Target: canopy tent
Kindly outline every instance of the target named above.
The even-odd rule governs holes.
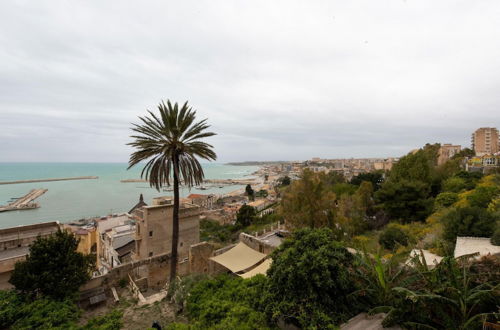
[[[267,271],[270,267],[272,262],[272,259],[265,259],[261,264],[249,271],[240,275],[242,278],[250,278],[256,275],[261,274],[266,275]]]
[[[235,273],[248,269],[255,265],[267,257],[267,255],[256,251],[249,247],[244,243],[240,242],[234,247],[226,252],[214,257],[209,258],[230,270]]]

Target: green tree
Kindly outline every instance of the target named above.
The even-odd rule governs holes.
[[[455,193],[459,193],[465,190],[469,187],[465,179],[462,178],[457,176],[453,176],[443,181],[443,191],[448,192]]]
[[[272,253],[273,262],[267,273],[268,281],[264,303],[266,313],[273,322],[280,320],[305,328],[327,328],[346,320],[357,311],[348,295],[356,290],[355,283],[352,279],[354,257],[339,243],[334,240],[334,236],[331,230],[327,228],[321,229],[303,229],[295,231],[290,239],[285,240],[277,250]]]
[[[331,189],[335,194],[339,199],[342,195],[352,195],[356,192],[357,188],[357,186],[347,183],[338,183],[331,186]]]
[[[455,154],[452,158],[453,159],[459,159],[465,157],[474,157],[475,155],[475,151],[469,148],[464,148],[459,152]]]
[[[351,184],[359,186],[360,185],[364,182],[366,181],[371,183],[374,190],[377,191],[381,186],[384,181],[384,172],[381,170],[371,172],[359,174],[353,177],[350,181]]]
[[[262,189],[258,191],[255,195],[256,197],[260,197],[264,198],[268,196],[268,194],[267,190]]]
[[[333,217],[335,206],[335,194],[330,191],[329,187],[324,184],[316,174],[307,169],[303,171],[301,180],[295,180],[287,189],[284,193],[281,203],[281,211],[287,224],[294,228],[301,228],[305,227],[316,228],[327,226],[333,226]]]
[[[456,202],[458,201],[458,197],[457,193],[451,192],[444,192],[439,194],[436,198],[435,203],[437,207],[448,207],[452,205]]]
[[[143,161],[147,161],[141,173],[141,177],[146,177],[150,185],[159,191],[165,185],[169,186],[173,175],[174,201],[171,258],[170,282],[176,278],[178,255],[177,255],[179,236],[179,185],[181,181],[188,187],[201,184],[204,178],[203,168],[196,157],[208,160],[216,160],[216,155],[211,146],[201,140],[216,134],[206,131],[209,127],[205,119],[195,123],[196,113],[186,102],[180,107],[176,102],[173,106],[168,99],[166,105],[163,101],[158,105],[159,116],[148,110],[149,115],[140,118],[141,124],[135,124],[132,129],[137,135],[130,136],[135,140],[127,144],[136,149],[130,157],[128,169]]]
[[[245,227],[250,225],[254,220],[256,216],[256,211],[254,207],[245,204],[245,205],[241,206],[237,213],[236,224],[242,227]]]
[[[41,295],[57,299],[63,299],[74,296],[78,291],[79,287],[89,280],[95,264],[95,255],[84,255],[77,250],[79,240],[72,233],[60,230],[53,235],[46,237],[38,237],[30,248],[29,253],[25,261],[17,262],[9,282],[14,285],[16,289],[29,296],[34,297]]]
[[[418,181],[399,180],[398,182],[391,181],[385,182],[381,189],[375,193],[375,198],[391,218],[405,223],[413,221],[423,221],[432,212],[433,204],[433,200],[430,196],[430,187],[428,184]]]
[[[484,209],[476,207],[467,207],[463,208],[459,208],[451,211],[443,218],[444,227],[443,238],[449,241],[454,242],[457,236],[489,237],[491,237],[495,228],[495,219],[493,215]]]
[[[399,160],[393,167],[389,174],[389,181],[395,182],[403,180],[418,181],[430,184],[432,180],[433,168],[436,162],[437,153],[434,155],[428,150],[421,149],[414,153],[410,153]],[[429,156],[430,153],[433,156]]]
[[[483,208],[487,208],[489,203],[497,196],[500,195],[500,185],[493,186],[479,186],[475,188],[471,194],[466,197],[469,202],[470,206]]]
[[[290,177],[289,176],[285,176],[278,179],[278,184],[281,186],[286,186],[290,185],[291,181]]]
[[[255,193],[250,184],[247,184],[246,188],[245,186],[245,192],[247,196],[248,196],[250,200],[254,200],[254,195]]]
[[[403,246],[407,246],[409,242],[409,238],[407,234],[403,230],[397,226],[389,225],[381,234],[379,237],[379,244],[383,246],[386,249],[393,250],[398,244]]]
[[[500,246],[500,222],[497,221],[496,226],[496,228],[491,238],[491,242],[493,245]]]
[[[320,173],[319,176],[322,181],[327,185],[333,186],[331,185],[346,183],[346,182],[345,178],[343,174],[335,171],[331,171],[327,173]]]

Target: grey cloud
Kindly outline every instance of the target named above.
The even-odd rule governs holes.
[[[471,131],[480,126],[499,126],[500,41],[498,37],[500,4],[494,0],[480,2],[416,0],[383,2],[373,1],[208,1],[95,1],[75,2],[53,1],[14,1],[0,3],[0,161],[127,161],[130,150],[125,144],[129,139],[131,124],[148,109],[154,110],[159,100],[168,98],[181,102],[189,100],[202,118],[207,117],[218,135],[211,140],[221,161],[252,159],[305,159],[313,156],[330,157],[398,156],[427,142],[448,142],[468,145]]]

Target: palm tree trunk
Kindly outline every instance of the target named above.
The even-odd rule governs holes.
[[[178,157],[174,156],[173,164],[174,174],[173,172],[174,194],[173,219],[172,241],[171,256],[170,273],[170,277],[169,282],[171,283],[175,280],[176,276],[177,267],[178,259],[178,254],[179,228],[179,207],[180,209],[179,200],[179,170]]]

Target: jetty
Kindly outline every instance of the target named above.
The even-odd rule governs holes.
[[[254,179],[207,179],[202,182],[209,184],[228,185],[242,185],[253,184],[257,184],[260,182],[258,182]],[[122,179],[124,180],[120,180],[120,182],[125,183],[127,183],[149,182],[148,180],[142,179]]]
[[[60,178],[37,179],[25,180],[8,181],[4,181],[0,182],[0,185],[11,184],[32,183],[45,182],[58,181],[79,180],[94,179],[98,179],[98,177],[96,176],[82,176],[80,177]]]
[[[240,185],[255,184],[260,183],[253,179],[207,179],[203,181],[206,183],[216,184],[231,185]]]
[[[20,210],[33,209],[41,206],[33,201],[49,190],[47,189],[34,189],[24,196],[19,198],[5,206],[0,206],[0,212],[11,211],[16,210]]]

